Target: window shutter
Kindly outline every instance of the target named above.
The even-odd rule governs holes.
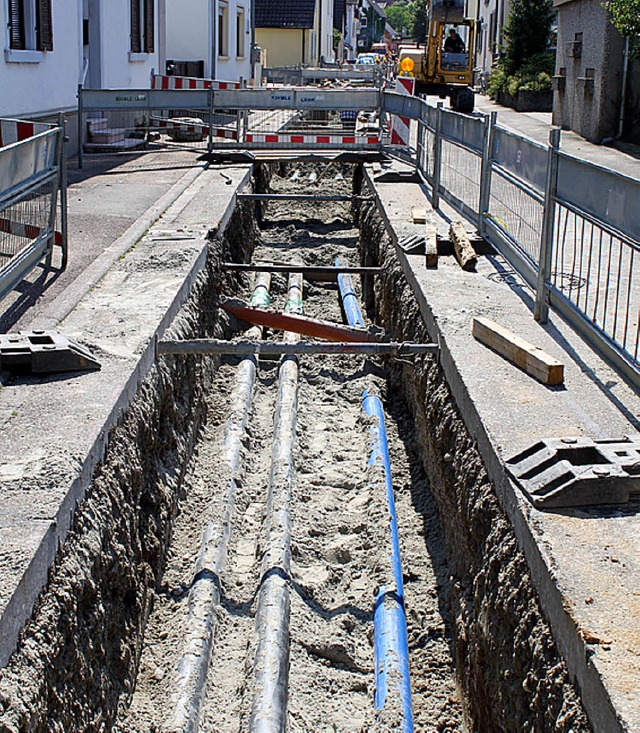
[[[153,53],[155,48],[155,43],[154,39],[155,33],[155,23],[154,10],[155,0],[144,0],[145,4],[145,51],[149,53]]]
[[[37,5],[37,46],[39,51],[53,51],[53,46],[52,6],[51,0],[38,0]]]
[[[17,50],[25,50],[24,20],[24,13],[23,0],[9,0],[9,15],[10,37],[10,48]]]
[[[131,53],[139,53],[142,51],[141,44],[140,11],[140,0],[130,0],[131,32]]]

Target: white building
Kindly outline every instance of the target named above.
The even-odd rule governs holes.
[[[475,15],[477,23],[475,67],[489,72],[492,66],[499,58],[501,46],[504,44],[503,29],[508,18],[509,8],[509,0],[487,0],[477,3],[477,10]]]
[[[166,44],[166,59],[174,63],[171,71],[177,75],[198,75],[223,81],[237,81],[241,78],[249,80],[252,74],[251,56],[252,36],[252,12],[253,0],[191,0],[187,3],[182,0],[166,0]],[[163,65],[158,71],[165,73],[166,69]]]
[[[77,92],[79,83],[88,88],[149,88],[152,68],[158,69],[164,56],[165,0],[3,0],[0,4],[0,22],[6,29],[3,54],[0,60],[0,117],[18,117],[53,121],[59,111],[66,113],[71,142],[70,151],[76,150],[77,130]]]
[[[0,117],[45,117],[53,115],[61,110],[75,109],[77,88],[82,72],[82,6],[78,0],[4,0],[0,4],[0,25],[6,29],[4,39],[4,51],[0,61]]]
[[[83,26],[83,68],[84,86],[88,88],[148,88],[152,69],[158,70],[165,54],[164,44],[166,20],[165,9],[165,0],[80,0]],[[77,0],[50,0],[56,6],[76,4]]]

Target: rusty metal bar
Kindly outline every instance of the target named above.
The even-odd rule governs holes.
[[[373,328],[367,329],[350,327],[332,322],[307,317],[291,313],[278,313],[253,308],[244,301],[237,299],[220,297],[220,304],[221,308],[241,320],[256,325],[264,326],[276,330],[289,331],[314,338],[325,339],[330,341],[381,342],[385,340],[384,333],[379,329]]]
[[[193,355],[224,354],[238,356],[257,354],[266,356],[354,354],[375,355],[404,356],[427,354],[437,354],[439,346],[434,343],[426,343],[422,344],[402,342],[379,343],[373,342],[324,342],[302,341],[296,344],[261,341],[231,341],[211,339],[196,339],[177,341],[159,341],[156,350],[158,355]]]

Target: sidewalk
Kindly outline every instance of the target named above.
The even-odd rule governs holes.
[[[68,162],[69,255],[67,270],[59,271],[60,251],[56,248],[53,255],[53,269],[48,271],[42,262],[22,283],[0,303],[0,333],[30,330],[37,327],[37,320],[46,314],[56,298],[58,311],[62,301],[69,299],[83,280],[87,282],[87,271],[94,270],[94,278],[98,259],[104,263],[105,253],[111,263],[136,242],[162,213],[204,169],[191,151],[149,152],[124,156],[85,156],[84,169],[78,170],[76,159]],[[58,320],[66,314],[58,313]]]
[[[612,147],[594,144],[587,141],[576,133],[568,130],[563,130],[561,134],[561,149],[574,156],[604,167],[610,170],[616,171],[636,179],[640,179],[640,160],[632,155]],[[521,133],[537,141],[545,144],[549,143],[549,133],[552,128],[552,114],[535,112],[522,113],[496,103],[487,97],[476,94],[475,112],[486,114],[497,112],[499,125]]]

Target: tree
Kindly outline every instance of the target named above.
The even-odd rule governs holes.
[[[554,16],[553,5],[553,0],[512,0],[508,19],[504,31],[506,41],[504,65],[505,70],[508,74],[512,74],[519,70],[527,60],[536,54],[544,53],[547,48]],[[636,3],[640,0],[626,0]]]
[[[604,3],[604,7],[612,14],[611,22],[622,35],[631,37],[640,35],[640,0],[611,0],[608,2]]]
[[[413,18],[413,26],[411,35],[417,42],[421,44],[425,43],[428,36],[428,8],[429,0],[412,0],[409,4]]]
[[[393,28],[400,34],[410,34],[413,29],[413,17],[409,3],[404,2],[397,2],[385,9],[388,21]]]

